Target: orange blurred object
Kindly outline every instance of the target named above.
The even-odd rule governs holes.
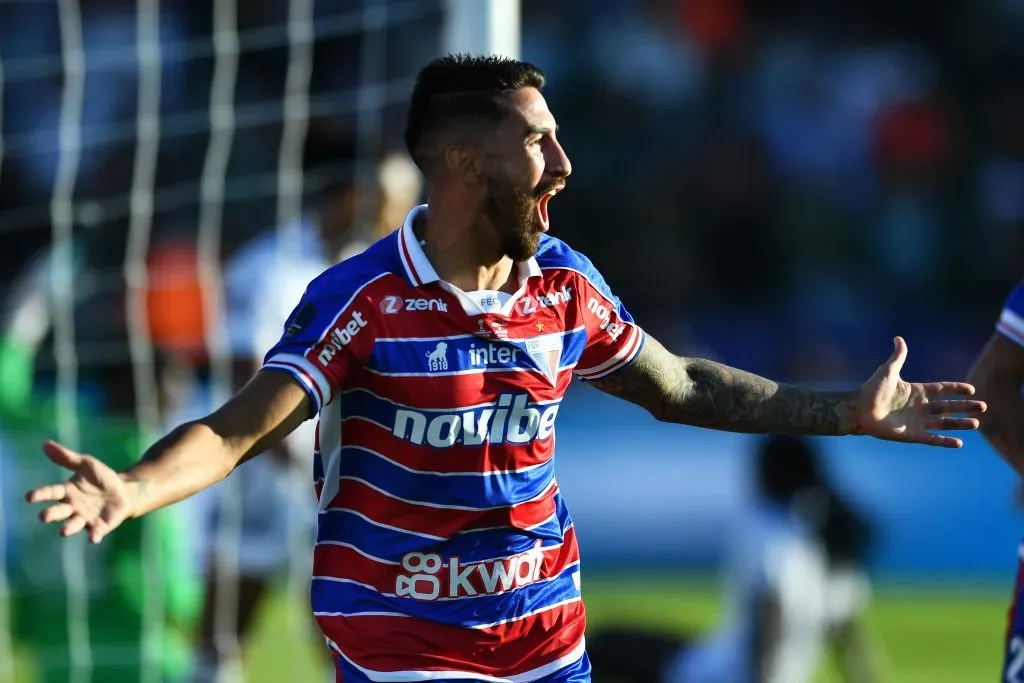
[[[155,345],[167,351],[186,354],[192,356],[202,355],[205,349],[206,309],[207,304],[200,281],[197,252],[192,245],[184,243],[167,243],[153,246],[147,261],[148,273],[148,284],[146,299],[151,339]]]

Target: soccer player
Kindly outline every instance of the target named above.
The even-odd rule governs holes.
[[[849,683],[875,683],[878,679],[878,656],[862,621],[870,598],[870,585],[863,566],[871,532],[866,520],[847,502],[822,470],[819,456],[812,444],[798,437],[776,435],[758,445],[754,470],[754,499],[741,520],[727,567],[726,617],[709,636],[680,638],[622,626],[600,630],[588,636],[588,648],[596,680],[641,683],[811,683],[829,646],[835,652],[843,680]]]
[[[980,395],[985,397],[989,410],[981,432],[992,446],[1018,474],[1024,475],[1024,356],[1024,281],[1014,289],[1006,300],[994,332],[976,360],[969,376],[969,381],[976,383]],[[1018,574],[1008,620],[1002,682],[1007,683],[1024,683],[1024,553],[1024,542],[1018,550]]]
[[[296,476],[297,466],[308,460],[314,437],[313,422],[306,422],[261,458],[240,470],[234,487],[226,492],[214,485],[199,503],[205,519],[203,553],[206,557],[206,598],[202,617],[194,683],[218,680],[219,671],[240,666],[238,646],[245,644],[271,581],[292,564],[302,567],[302,559],[294,554],[297,539],[307,548],[315,541],[317,508],[307,472]],[[381,158],[372,181],[364,185],[349,179],[330,183],[317,194],[316,210],[282,232],[276,228],[265,231],[240,248],[227,264],[224,281],[227,334],[237,391],[261,366],[264,353],[278,340],[285,321],[311,280],[333,265],[367,248],[366,236],[376,240],[394,231],[396,207],[404,215],[419,200],[420,186],[418,173],[408,156],[392,153]],[[321,161],[338,163],[355,156],[355,145],[310,135],[305,156],[314,172]],[[223,505],[225,495],[238,495],[237,529],[221,523],[230,518]],[[372,209],[362,222],[357,214],[358,192],[364,192]],[[218,617],[219,609],[236,609],[227,621]],[[226,589],[232,600],[222,600],[221,592]]]
[[[448,56],[422,69],[411,97],[406,130],[406,146],[427,179],[428,203],[412,210],[400,230],[312,281],[256,377],[210,416],[177,427],[132,467],[118,473],[99,459],[48,441],[43,451],[74,473],[69,480],[31,490],[28,501],[53,503],[40,513],[44,522],[61,522],[65,536],[84,531],[97,543],[124,521],[174,503],[219,480],[318,414],[314,470],[320,510],[311,599],[316,618],[336,658],[340,681],[589,681],[576,533],[553,475],[554,425],[562,398],[574,375],[648,410],[660,420],[735,431],[870,435],[890,440],[958,448],[962,441],[939,431],[975,429],[985,404],[969,398],[974,388],[962,382],[908,383],[898,376],[908,350],[900,337],[890,358],[855,392],[824,392],[784,385],[707,360],[676,357],[638,327],[589,260],[548,233],[550,200],[564,188],[571,169],[543,95],[544,75],[533,65],[498,57]]]

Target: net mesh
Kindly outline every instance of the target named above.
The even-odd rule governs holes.
[[[174,420],[222,402],[237,384],[224,285],[226,264],[262,234],[275,233],[281,268],[287,266],[287,252],[303,240],[303,222],[319,196],[340,185],[355,186],[352,239],[368,239],[379,214],[380,158],[400,146],[405,101],[418,67],[441,51],[450,0],[260,0],[178,3],[156,0],[16,0],[0,5],[0,259],[6,259],[0,280],[4,316],[0,349],[0,591],[0,681],[164,681],[187,674],[192,655],[184,640],[194,631],[204,561],[196,543],[199,515],[187,505],[129,523],[97,548],[78,538],[61,541],[54,528],[41,526],[20,492],[63,475],[38,454],[41,440],[50,437],[123,467]],[[237,663],[238,577],[244,523],[241,485],[229,477],[219,498],[216,649]],[[308,540],[297,527],[289,532],[292,561],[283,570],[291,597],[290,628],[308,631]],[[228,666],[218,680],[238,680],[240,669]],[[288,475],[308,481],[308,472],[293,468]]]

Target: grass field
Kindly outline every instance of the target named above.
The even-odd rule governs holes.
[[[874,635],[884,646],[887,662],[887,681],[898,683],[982,683],[998,681],[1001,644],[1007,605],[1007,589],[877,588],[871,623]],[[667,630],[689,627],[711,627],[718,617],[718,591],[711,582],[640,576],[587,578],[583,588],[591,626],[619,622],[640,623]],[[248,654],[248,683],[321,683],[313,642],[296,637],[283,599],[277,598],[263,614],[259,633]],[[839,683],[839,677],[826,667],[816,683]],[[32,683],[24,670],[17,674],[15,683]]]

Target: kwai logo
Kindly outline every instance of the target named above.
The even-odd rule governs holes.
[[[545,556],[538,540],[532,549],[513,556],[478,563],[462,564],[458,557],[451,557],[447,572],[441,572],[445,565],[440,555],[433,553],[410,552],[402,557],[401,566],[408,574],[399,575],[396,580],[395,592],[397,596],[429,601],[441,598],[456,598],[468,596],[497,594],[525,586],[540,580]]]

